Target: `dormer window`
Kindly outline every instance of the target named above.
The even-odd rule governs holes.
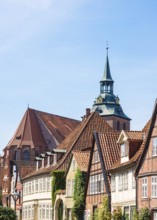
[[[121,157],[123,157],[127,156],[127,147],[125,143],[124,142],[121,146]]]
[[[157,137],[153,137],[152,140],[152,156],[157,156]]]

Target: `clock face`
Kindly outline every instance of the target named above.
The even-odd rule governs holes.
[[[97,99],[97,103],[102,103],[103,99],[100,95]]]

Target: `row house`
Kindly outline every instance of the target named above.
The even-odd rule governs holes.
[[[145,141],[146,131],[147,133],[146,129],[143,129],[143,131],[122,131],[117,141],[117,142],[120,146],[120,151],[119,160],[115,163],[112,166],[109,171],[109,172],[111,179],[111,211],[117,210],[118,207],[121,207],[122,211],[129,219],[133,219],[133,212],[136,207],[136,183],[134,174],[136,166],[137,166],[137,162],[141,154],[141,148],[142,148]]]
[[[58,192],[56,198],[54,209],[55,210],[54,217],[55,220],[59,220],[58,211],[60,206],[61,207],[63,208],[63,219],[73,220],[72,213],[72,209],[74,205],[74,201],[73,196],[74,192],[75,176],[76,173],[78,169],[86,174],[87,172],[89,160],[90,152],[86,151],[72,151],[72,156],[70,161],[69,166],[67,170],[65,175],[66,185],[66,189]],[[61,205],[62,203],[62,207]]]
[[[110,179],[108,174],[108,170],[113,164],[113,163],[117,161],[119,157],[119,144],[117,144],[117,140],[119,136],[119,132],[107,132],[99,133],[95,132],[94,134],[94,138],[93,145],[91,151],[89,164],[87,176],[87,181],[85,193],[86,197],[86,199],[85,220],[90,220],[93,215],[95,211],[101,204],[105,196],[108,196],[110,201],[111,201],[110,188]]]
[[[153,113],[150,122],[150,126],[148,132],[148,134],[143,147],[143,151],[141,152],[141,156],[136,168],[135,172],[137,187],[137,194],[136,201],[137,209],[139,210],[143,207],[148,207],[151,211],[151,216],[152,220],[157,220],[157,101],[156,101]]]

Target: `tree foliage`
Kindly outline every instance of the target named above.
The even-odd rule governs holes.
[[[141,208],[139,212],[139,220],[150,220],[151,218],[151,214],[150,210],[146,207],[145,208]]]
[[[78,168],[75,175],[74,191],[73,200],[74,198],[73,215],[74,216],[76,220],[82,220],[83,218],[85,206],[85,194],[84,196],[85,188],[86,178],[86,174],[85,172],[81,172]]]
[[[52,174],[52,205],[53,207],[55,202],[57,191],[60,190],[64,190],[65,188],[65,171],[53,171]]]
[[[13,209],[6,207],[0,206],[0,220],[16,220],[17,219],[15,211]]]
[[[107,195],[106,197],[104,197],[103,201],[100,207],[96,209],[95,213],[94,214],[94,220],[111,220],[111,213],[109,207],[109,203]]]

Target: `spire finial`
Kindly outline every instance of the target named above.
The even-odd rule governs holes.
[[[106,41],[106,45],[107,57],[108,55],[108,49],[109,49],[108,45],[108,41]]]

